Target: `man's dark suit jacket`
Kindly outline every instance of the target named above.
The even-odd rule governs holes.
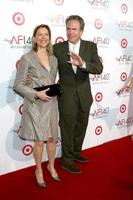
[[[69,55],[69,50],[68,41],[65,41],[61,43],[58,43],[53,46],[54,50],[54,55],[57,57],[58,61],[59,74],[60,78],[60,82],[62,93],[61,97],[59,97],[59,108],[60,112],[62,112],[66,114],[74,114],[77,112],[77,108],[75,105],[75,96],[77,97],[78,96],[80,104],[84,112],[89,112],[91,104],[92,104],[93,100],[91,90],[90,82],[89,78],[89,74],[101,74],[103,69],[103,67],[100,61],[97,51],[97,47],[95,43],[89,41],[81,40],[80,48],[79,50],[79,54],[86,64],[86,69],[81,68],[77,67],[77,70],[76,75],[73,70],[72,65],[66,62],[70,60]]]

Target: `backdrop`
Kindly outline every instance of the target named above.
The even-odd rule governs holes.
[[[0,174],[4,174],[13,171],[30,166],[34,164],[32,152],[34,143],[21,140],[17,135],[20,125],[21,113],[22,115],[23,102],[21,97],[15,94],[12,88],[13,87],[16,71],[19,66],[20,56],[30,50],[32,32],[36,25],[43,23],[45,23],[49,25],[52,31],[52,42],[54,43],[61,42],[66,39],[65,20],[68,15],[75,14],[81,15],[84,19],[86,24],[84,33],[82,38],[97,43],[98,49],[98,53],[104,66],[103,73],[100,75],[90,76],[92,90],[94,101],[92,106],[86,135],[83,146],[84,149],[99,145],[109,141],[130,135],[133,131],[133,107],[131,103],[133,99],[132,91],[128,92],[124,89],[122,89],[129,81],[133,73],[133,41],[132,37],[133,33],[133,13],[132,15],[133,5],[132,0],[78,0],[0,0],[0,11],[1,15],[0,26],[0,123]],[[61,143],[59,138],[57,145],[56,157],[61,157]],[[47,160],[46,149],[44,152],[43,161]]]

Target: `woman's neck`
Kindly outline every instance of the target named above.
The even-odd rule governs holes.
[[[48,56],[48,54],[47,50],[43,48],[39,48],[37,52],[38,55]]]

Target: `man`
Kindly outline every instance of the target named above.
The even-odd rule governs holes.
[[[81,39],[82,34],[84,30],[84,21],[81,17],[76,15],[71,15],[66,20],[66,26],[67,38],[68,40],[54,45],[54,55],[58,58],[58,62],[60,81],[61,88],[62,94],[59,98],[59,106],[60,124],[62,143],[62,169],[63,169],[71,173],[81,173],[81,170],[75,165],[74,160],[82,163],[87,163],[88,159],[81,156],[81,152],[89,117],[90,108],[93,102],[90,85],[89,74],[102,74],[103,67],[98,56],[96,44],[92,42],[86,41]]]

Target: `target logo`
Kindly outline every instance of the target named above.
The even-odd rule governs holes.
[[[123,72],[120,77],[122,81],[125,81],[127,78],[127,74],[124,72]]]
[[[55,4],[58,5],[62,5],[64,2],[64,0],[54,0]]]
[[[20,65],[20,60],[21,62],[20,58],[16,63],[16,67],[17,71]]]
[[[32,146],[28,144],[29,145],[25,145],[22,150],[22,151],[25,156],[29,156],[33,151],[33,147]]]
[[[57,37],[55,41],[55,43],[59,43],[64,41],[64,38],[62,37]]]
[[[19,112],[22,116],[23,105],[23,103],[19,108]]]
[[[99,102],[103,99],[103,96],[101,92],[98,92],[97,94],[96,92],[95,99],[98,103]]]
[[[120,112],[123,113],[126,111],[126,105],[124,104],[123,103],[120,107]]]
[[[128,12],[128,8],[126,4],[122,4],[121,7],[121,9],[122,13],[126,14]]]
[[[95,134],[98,135],[100,135],[102,132],[102,127],[101,126],[97,126],[95,130]]]
[[[19,12],[15,12],[17,13],[14,13],[13,18],[12,16],[13,21],[16,25],[20,25],[24,24],[25,20],[25,18],[23,14]]]
[[[126,39],[122,39],[121,42],[121,46],[122,48],[126,48],[128,44],[128,43]]]
[[[102,27],[102,21],[100,19],[96,19],[95,22],[95,26],[97,29],[101,29]]]

